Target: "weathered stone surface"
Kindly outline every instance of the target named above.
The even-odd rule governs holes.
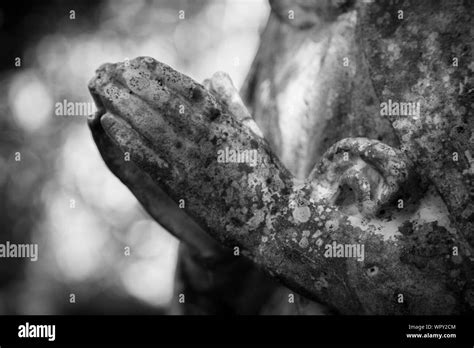
[[[225,93],[219,94],[218,90],[209,91],[189,78],[150,58],[133,59],[128,63],[108,64],[101,67],[89,87],[100,109],[93,124],[99,124],[106,133],[96,138],[96,142],[106,134],[120,151],[130,151],[132,162],[174,201],[184,198],[187,203],[185,211],[202,228],[219,242],[230,247],[238,245],[248,257],[286,285],[309,298],[318,300],[343,313],[455,313],[466,310],[466,304],[460,300],[466,275],[456,258],[450,254],[450,248],[461,240],[459,234],[447,223],[435,219],[436,214],[446,214],[443,204],[434,198],[416,202],[401,212],[391,205],[385,214],[377,215],[379,204],[389,204],[397,190],[409,177],[410,164],[400,152],[374,140],[354,139],[335,144],[324,159],[332,163],[323,164],[307,182],[301,183],[290,173],[270,149],[269,145],[236,115],[231,112]],[[362,194],[370,193],[362,202],[371,202],[375,209],[359,209],[357,199],[342,210],[333,202],[340,185],[326,186],[344,179],[343,184]],[[244,163],[218,163],[217,150],[225,148],[257,151],[259,162],[254,166]],[[360,261],[353,257],[324,257],[327,246],[334,243],[345,245],[364,245],[365,255]],[[351,166],[333,158],[341,155],[340,148],[347,150]],[[412,221],[413,233],[407,233],[406,221]],[[122,177],[120,166],[110,167]],[[398,294],[403,294],[404,303],[397,302]],[[138,186],[128,185],[134,193]],[[421,218],[420,213],[430,211]]]
[[[416,117],[403,115],[388,115],[401,144],[401,148],[413,161],[419,174],[429,180],[437,189],[449,211],[449,217],[461,238],[454,243],[460,248],[459,266],[465,270],[464,300],[474,306],[474,210],[473,187],[474,120],[472,116],[474,103],[473,23],[474,5],[468,1],[391,1],[390,3],[361,5],[358,36],[370,66],[370,75],[380,101],[392,100],[402,102],[414,102],[420,104],[420,115]]]

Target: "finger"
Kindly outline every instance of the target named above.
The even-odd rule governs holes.
[[[135,127],[144,129],[144,133],[149,133],[148,138],[159,141],[156,136],[166,129],[180,126],[180,104],[183,104],[176,93],[172,93],[166,86],[155,84],[153,79],[143,77],[151,74],[145,70],[136,72],[142,74],[140,78],[142,82],[130,82],[131,79],[127,82],[123,75],[128,73],[123,64],[120,69],[118,64],[103,64],[96,72],[96,76],[89,82],[89,89],[97,104],[97,99],[108,110],[112,111],[116,115],[122,117]],[[147,130],[148,127],[152,127],[152,129]]]
[[[169,162],[163,158],[151,147],[146,139],[137,132],[125,120],[110,113],[106,113],[100,118],[100,122],[103,128],[109,137],[118,144],[121,149],[131,154],[131,159],[136,163],[147,163],[147,165],[151,166],[150,170],[154,171],[159,175],[168,175],[172,168]]]
[[[186,214],[182,209],[178,208],[177,204],[160,188],[153,181],[146,173],[139,169],[133,161],[126,161],[126,152],[117,147],[105,131],[100,120],[102,115],[99,113],[90,118],[88,122],[93,138],[96,143],[101,155],[109,169],[130,189],[153,219],[154,219],[176,237],[191,247],[197,255],[199,259],[203,260],[207,263],[211,263],[213,259],[219,258],[222,252],[221,247],[190,218]],[[136,157],[135,151],[131,155],[131,159]]]
[[[263,137],[263,134],[258,126],[255,122],[245,106],[229,75],[224,72],[216,72],[210,80],[205,80],[209,90],[213,92],[217,97],[228,109],[235,118],[251,129],[254,133],[260,137]]]
[[[133,129],[137,131],[143,139],[140,143],[146,142],[149,148],[159,153],[170,162],[171,160],[169,151],[164,149],[174,149],[180,153],[180,156],[185,156],[189,152],[194,153],[199,151],[199,146],[194,139],[203,137],[201,135],[210,131],[202,124],[197,125],[184,119],[180,122],[169,122],[176,119],[178,115],[170,115],[172,108],[169,104],[160,105],[159,107],[152,108],[149,103],[145,102],[136,94],[130,94],[130,90],[116,81],[115,74],[115,69],[111,72],[105,72],[109,75],[98,73],[97,77],[90,87],[94,99],[99,99],[99,105],[108,110],[114,115],[121,118]],[[108,124],[113,125],[113,122]]]
[[[399,151],[376,140],[371,140],[364,138],[347,138],[336,143],[325,153],[320,163],[310,175],[309,180],[323,179],[331,188],[331,192],[336,196],[337,187],[343,184],[349,185],[360,201],[369,202],[368,197],[374,204],[364,204],[369,207],[378,209],[383,205],[392,200],[404,184],[408,181],[411,170],[411,165],[408,159]],[[361,178],[370,185],[370,189],[361,186]],[[367,192],[371,193],[367,197]]]
[[[134,94],[138,95],[142,99],[148,102],[151,108],[162,112],[166,110],[165,116],[173,116],[176,121],[184,117],[193,119],[202,116],[202,113],[196,111],[203,111],[211,113],[214,109],[219,108],[219,105],[213,97],[206,91],[205,87],[199,84],[187,76],[176,71],[167,65],[157,61],[149,57],[138,57],[130,61],[121,62],[114,65],[111,76]]]
[[[209,92],[205,91],[200,97],[208,102],[197,103],[188,96],[181,94],[188,89],[182,87],[178,87],[175,79],[169,84],[165,83],[165,77],[156,75],[154,70],[146,70],[142,65],[138,68],[127,68],[123,62],[119,64],[106,64],[99,68],[94,79],[89,83],[89,88],[95,99],[99,99],[100,103],[115,115],[120,116],[149,141],[156,151],[162,151],[166,149],[165,153],[168,153],[170,148],[174,148],[180,152],[186,152],[179,154],[184,158],[189,154],[191,159],[196,158],[195,154],[200,152],[204,147],[214,146],[218,144],[216,133],[226,136],[227,133],[222,125],[231,121],[232,117],[228,114],[223,113],[212,105],[219,106]],[[146,82],[138,82],[131,75],[135,75]],[[153,84],[158,80],[163,81],[157,85]],[[188,85],[190,79],[184,79]],[[206,139],[210,143],[202,143]]]
[[[365,138],[347,138],[338,142],[328,150],[325,156],[326,157],[332,156],[336,154],[346,152],[354,156],[359,156],[365,161],[375,166],[389,181],[398,182],[406,178],[408,174],[408,159],[403,155],[401,151],[395,149],[379,141]]]
[[[219,96],[220,100],[224,103],[235,117],[237,119],[241,121],[245,119],[251,119],[250,115],[243,103],[237,91],[234,86],[232,81],[228,74],[221,72],[216,72],[209,81],[210,89]]]

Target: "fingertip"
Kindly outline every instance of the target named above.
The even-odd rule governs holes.
[[[214,73],[211,79],[212,85],[215,89],[216,88],[235,89],[233,82],[231,78],[227,73],[222,71],[219,71]]]
[[[210,91],[211,89],[211,79],[207,78],[208,79],[203,80],[202,84],[205,88],[206,90]]]

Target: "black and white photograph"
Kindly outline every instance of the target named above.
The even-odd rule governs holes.
[[[474,1],[465,0],[24,0],[0,2],[0,346],[130,342],[128,336],[141,337],[143,343],[216,343],[219,331],[225,343],[278,342],[278,331],[283,342],[312,344],[320,334],[322,343],[465,344],[472,348],[474,311]],[[311,328],[313,338],[290,333]],[[170,331],[178,322],[182,331],[176,338]],[[167,338],[155,336],[149,330],[162,331]]]

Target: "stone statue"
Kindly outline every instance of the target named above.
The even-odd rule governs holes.
[[[473,104],[472,20],[474,13],[471,2],[393,1],[384,5],[367,1],[270,0],[272,11],[262,35],[260,47],[240,95],[228,75],[219,72],[201,84],[150,57],[101,66],[88,86],[99,110],[89,121],[93,137],[107,166],[134,194],[151,216],[182,241],[177,276],[176,293],[186,296],[185,304],[173,306],[176,313],[294,314],[454,314],[470,312],[474,309],[473,130],[471,116]]]

